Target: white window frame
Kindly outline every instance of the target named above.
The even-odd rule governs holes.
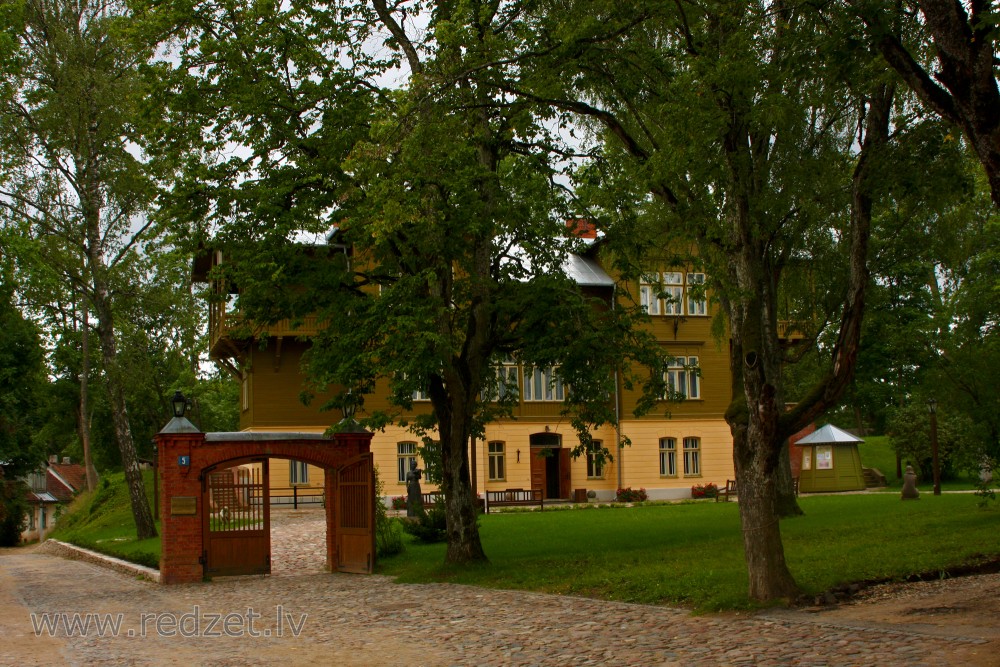
[[[707,297],[703,292],[706,279],[705,273],[697,272],[686,273],[687,283],[686,282],[687,293],[687,314],[691,316],[708,316],[707,301]],[[692,296],[693,286],[703,291],[699,299]]]
[[[602,441],[593,439],[591,447],[586,453],[587,475],[587,479],[604,479],[604,475],[603,460],[599,460],[597,454],[602,447]]]
[[[661,477],[677,477],[677,443],[676,438],[670,437],[664,437],[659,439],[659,468]]]
[[[683,441],[683,450],[684,476],[701,476],[701,440],[697,437],[685,437]]]
[[[483,399],[489,401],[498,401],[506,398],[508,392],[513,392],[513,396],[519,396],[520,388],[519,367],[516,361],[511,357],[505,357],[500,366],[495,367],[496,377],[496,385],[495,389],[482,391]]]
[[[666,315],[682,315],[684,306],[684,274],[681,272],[664,272],[662,293],[664,296],[663,313]]]
[[[698,400],[702,398],[699,358],[696,356],[682,357],[673,358],[664,373],[664,381],[666,385],[666,392],[664,398],[671,398],[676,393],[681,394],[685,400]]]
[[[417,443],[412,441],[402,441],[397,443],[397,463],[398,483],[406,484],[406,475],[410,469],[410,461],[416,461],[417,455]]]
[[[659,295],[661,288],[659,284],[659,274],[648,274],[642,276],[640,283],[640,304],[643,311],[649,315],[657,316],[661,314],[661,301]]]
[[[565,388],[558,374],[558,367],[543,368],[526,366],[524,370],[523,400],[533,402],[563,402],[565,397]]]
[[[502,441],[490,441],[488,444],[488,477],[489,481],[506,481],[506,467],[505,460],[506,456],[505,443]]]
[[[289,463],[289,477],[290,485],[305,485],[309,484],[309,479],[308,464],[302,461],[290,460]]]

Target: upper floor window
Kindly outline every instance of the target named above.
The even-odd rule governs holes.
[[[496,386],[490,389],[484,390],[482,394],[484,400],[501,400],[509,396],[517,397],[519,389],[519,370],[517,362],[512,357],[508,356],[503,359],[502,363],[495,367],[496,375]]]
[[[524,401],[563,401],[565,396],[564,386],[559,376],[557,367],[541,368],[525,367]]]
[[[693,356],[689,357],[674,357],[664,374],[664,379],[667,386],[667,398],[678,396],[687,399],[701,399],[700,370],[698,364],[698,357]]]
[[[642,275],[639,288],[640,304],[644,312],[653,315],[680,315],[703,316],[708,314],[705,290],[705,273],[662,272]]]

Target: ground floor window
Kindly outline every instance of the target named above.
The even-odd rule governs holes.
[[[587,454],[587,475],[588,479],[603,479],[603,458],[600,454],[602,447],[601,441],[594,440]]]
[[[676,477],[677,473],[676,458],[677,453],[676,442],[676,438],[661,438],[659,442],[659,456],[660,476],[667,477]]]
[[[701,474],[700,461],[700,439],[695,437],[684,438],[684,449],[683,453],[684,459],[684,474],[693,476]]]
[[[291,485],[304,484],[308,484],[309,480],[308,471],[308,463],[297,461],[290,461],[290,470],[289,479]]]
[[[399,442],[397,446],[398,482],[402,483],[406,483],[406,475],[411,466],[411,461],[416,463],[417,445],[415,442]]]
[[[501,442],[488,442],[488,451],[489,479],[493,481],[500,481],[505,480],[505,443]]]

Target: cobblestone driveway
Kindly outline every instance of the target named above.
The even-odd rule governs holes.
[[[782,618],[730,615],[693,617],[681,610],[512,591],[495,591],[455,585],[399,585],[382,576],[333,575],[322,572],[323,522],[314,513],[275,513],[274,544],[292,543],[284,537],[295,537],[307,547],[294,553],[274,551],[275,576],[231,578],[208,583],[166,587],[140,581],[97,566],[21,549],[0,552],[0,665],[70,664],[75,665],[542,665],[997,665],[988,645],[972,638],[932,636],[883,628],[848,627],[808,622],[803,617]],[[118,632],[65,632],[73,613],[122,615]],[[59,624],[54,637],[34,635],[31,614],[38,624],[45,612],[47,622]]]

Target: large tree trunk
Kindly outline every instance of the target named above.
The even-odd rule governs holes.
[[[478,529],[477,515],[471,483],[468,448],[471,431],[466,425],[470,422],[463,413],[465,409],[458,397],[454,396],[456,412],[439,417],[442,463],[442,490],[444,494],[447,520],[447,547],[445,561],[450,564],[464,564],[474,562],[484,562],[488,560],[482,546]]]

